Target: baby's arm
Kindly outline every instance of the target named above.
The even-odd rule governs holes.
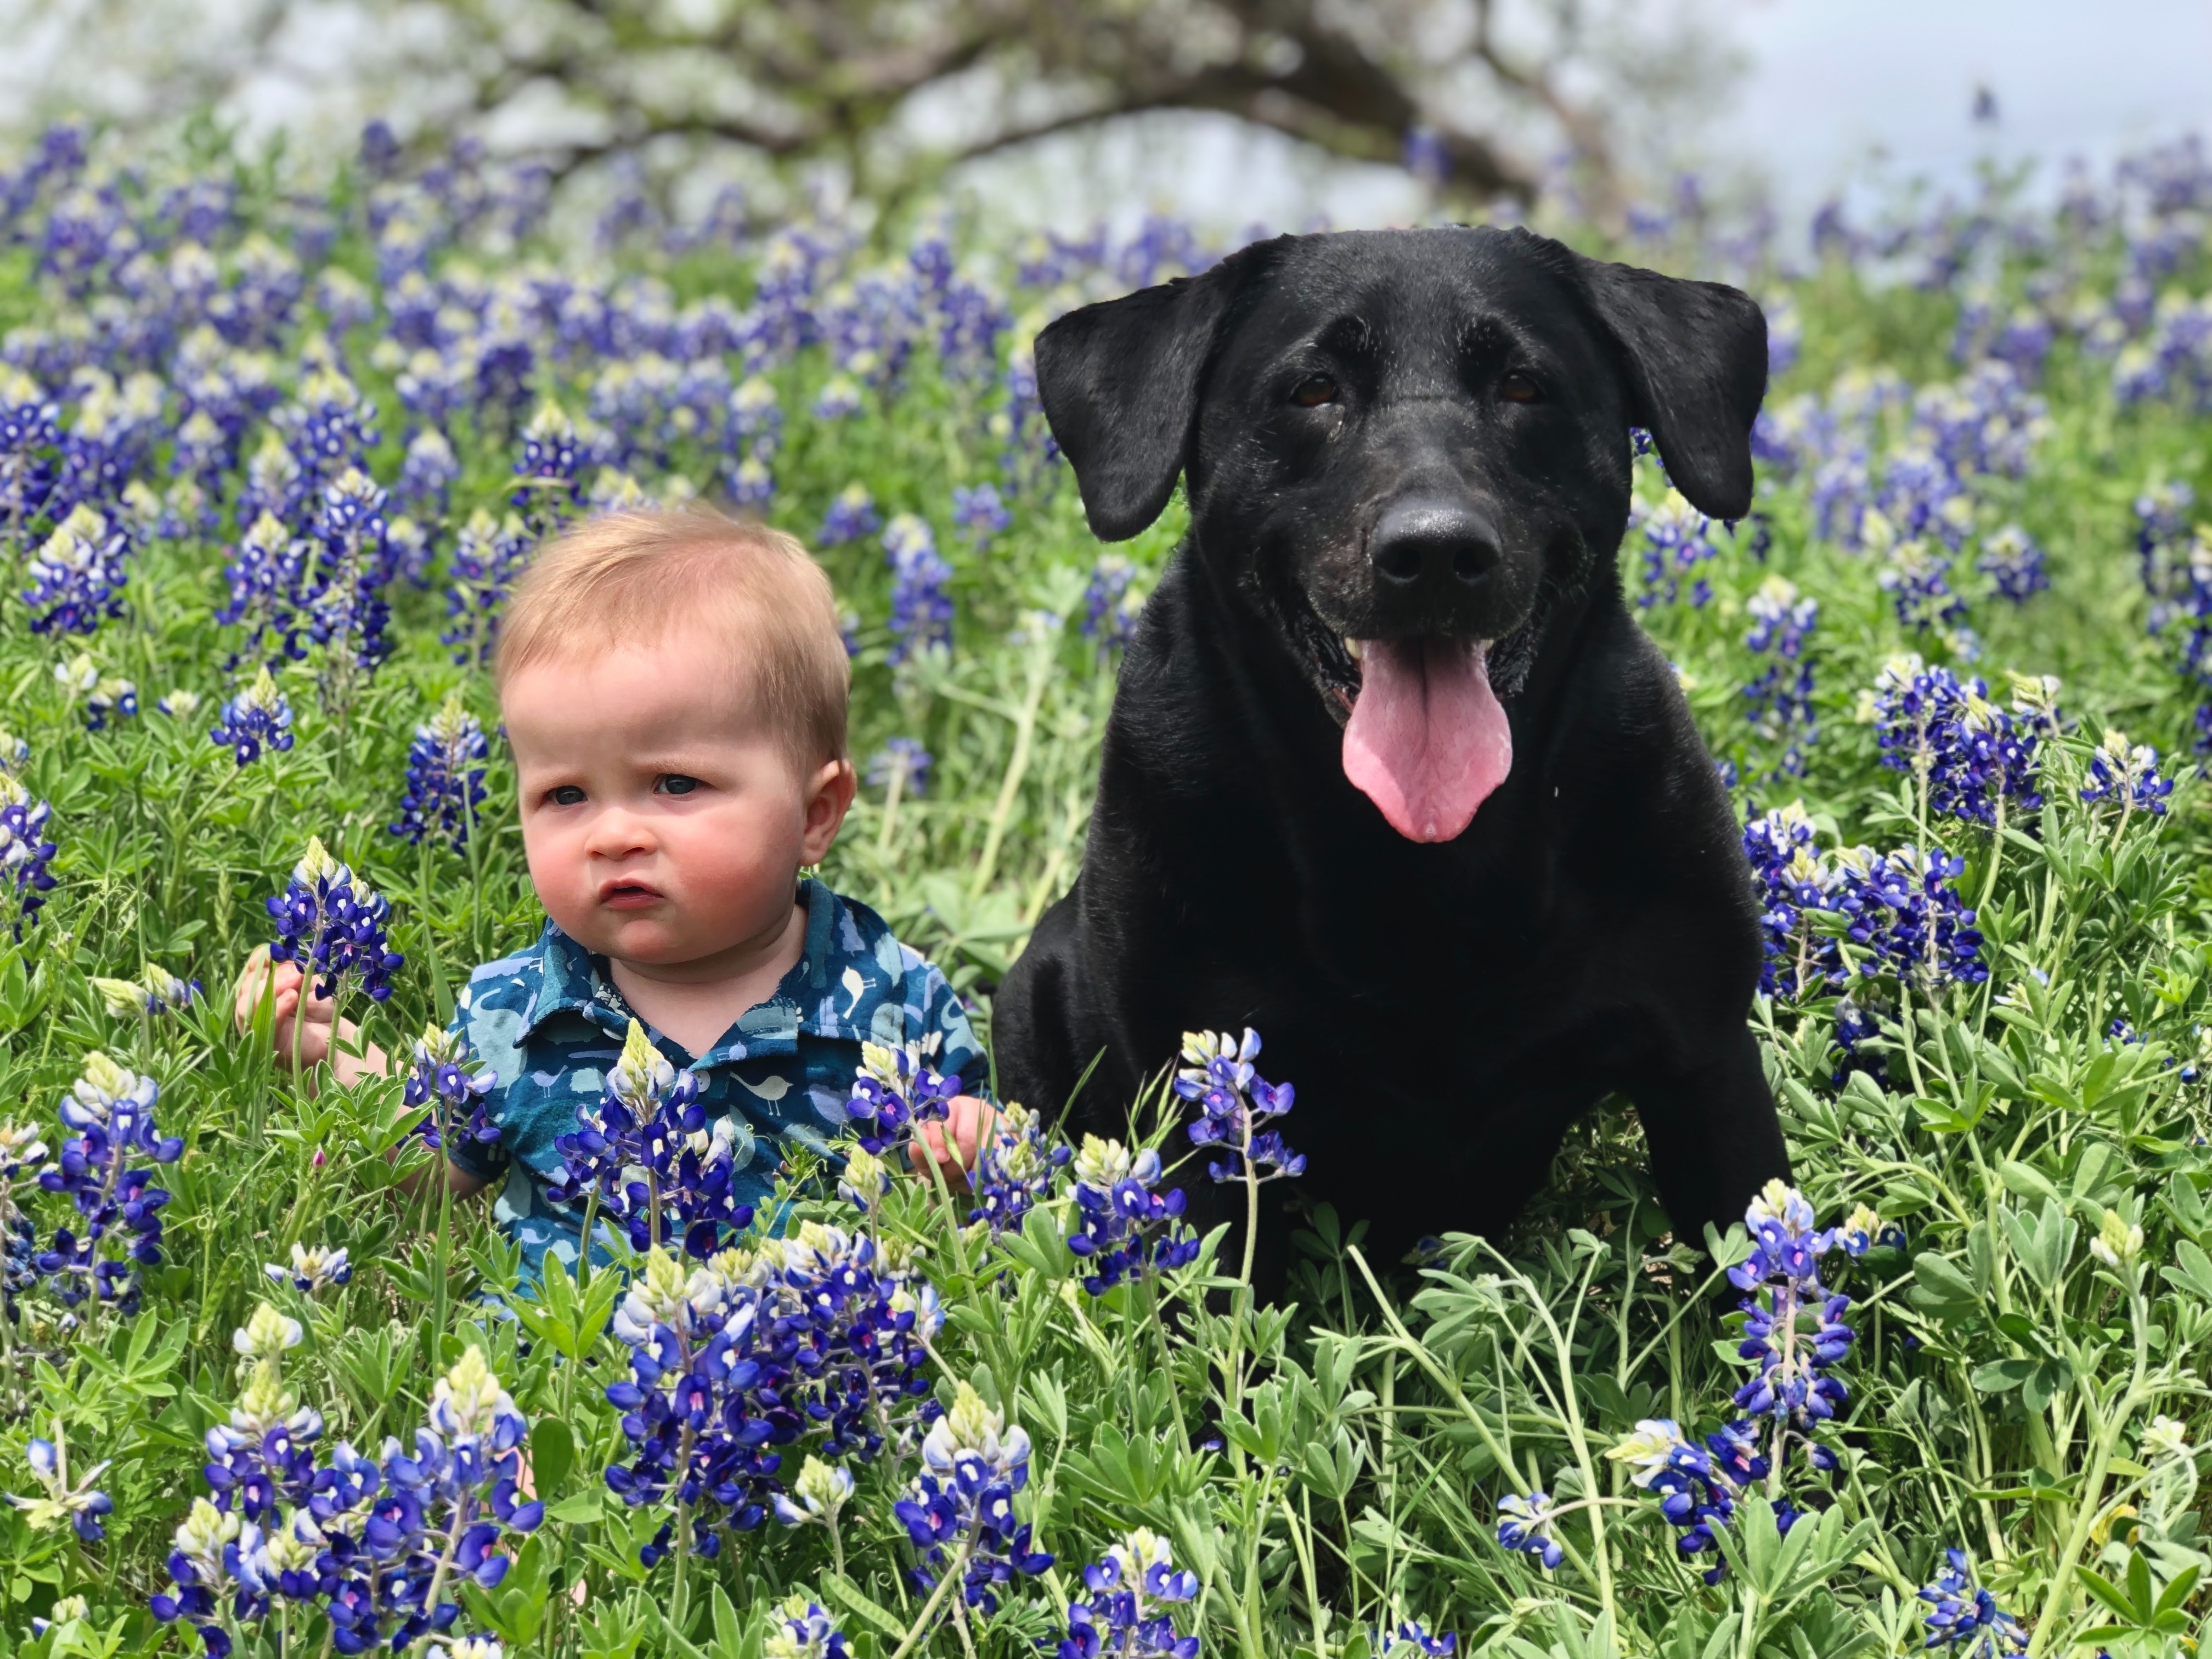
[[[309,995],[302,1013],[301,1001],[306,978],[295,963],[271,963],[266,945],[258,947],[248,958],[235,988],[234,1017],[240,1030],[248,1030],[264,998],[273,992],[271,1035],[278,1066],[306,1071],[328,1059],[340,1085],[349,1086],[366,1077],[392,1075],[390,1057],[374,1045],[361,1045],[358,1027],[351,1021],[338,1022],[337,1035],[343,1040],[333,1053],[332,1033],[335,1004],[332,999]]]
[[[998,1117],[994,1109],[976,1097],[962,1095],[951,1101],[946,1120],[942,1123],[933,1121],[917,1125],[917,1139],[908,1144],[910,1163],[917,1175],[926,1175],[931,1157],[943,1171],[949,1188],[955,1192],[967,1191],[982,1139],[995,1130]]]
[[[348,1087],[367,1077],[390,1077],[393,1070],[390,1057],[374,1044],[362,1045],[354,1022],[338,1022],[337,1033],[343,1042],[332,1053],[333,999],[308,996],[303,1016],[300,1012],[304,976],[295,963],[270,962],[265,945],[252,951],[237,983],[234,1012],[239,1030],[248,1030],[265,996],[273,993],[271,1032],[278,1065],[307,1070],[329,1058],[338,1083]],[[423,1165],[403,1174],[397,1185],[411,1195],[429,1183],[433,1167],[443,1170],[447,1188],[458,1198],[471,1197],[491,1183],[442,1157],[435,1166]]]

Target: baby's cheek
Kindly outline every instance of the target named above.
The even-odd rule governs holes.
[[[679,850],[684,887],[702,906],[735,917],[788,902],[792,880],[799,863],[796,840],[780,823],[763,821],[763,815],[735,812],[704,815],[685,824]]]

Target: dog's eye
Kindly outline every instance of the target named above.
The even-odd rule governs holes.
[[[1300,382],[1292,392],[1293,400],[1302,407],[1316,407],[1335,401],[1338,394],[1338,385],[1333,378],[1325,374],[1315,374]]]
[[[1516,371],[1509,373],[1501,379],[1498,387],[1500,396],[1508,401],[1528,404],[1541,401],[1541,390],[1534,380],[1527,374]]]

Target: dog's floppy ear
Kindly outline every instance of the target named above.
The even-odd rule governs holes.
[[[1670,277],[1650,270],[1577,257],[1594,308],[1620,347],[1633,422],[1650,430],[1672,482],[1694,507],[1713,518],[1734,521],[1752,506],[1753,477],[1748,438],[1765,393],[1769,364],[1765,319],[1758,305],[1741,291],[1722,284]]]
[[[1039,396],[1054,438],[1074,469],[1090,526],[1103,541],[1125,540],[1148,527],[1164,508],[1184,465],[1196,414],[1200,383],[1222,320],[1255,260],[1247,248],[1199,274],[1079,308],[1054,320],[1036,337],[1035,356]]]

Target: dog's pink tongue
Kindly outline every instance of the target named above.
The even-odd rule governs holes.
[[[1467,829],[1480,804],[1507,776],[1511,764],[1511,736],[1506,714],[1489,687],[1483,645],[1431,638],[1367,643],[1362,657],[1363,680],[1343,736],[1343,764],[1347,779],[1373,800],[1395,830],[1412,841],[1449,842]]]

